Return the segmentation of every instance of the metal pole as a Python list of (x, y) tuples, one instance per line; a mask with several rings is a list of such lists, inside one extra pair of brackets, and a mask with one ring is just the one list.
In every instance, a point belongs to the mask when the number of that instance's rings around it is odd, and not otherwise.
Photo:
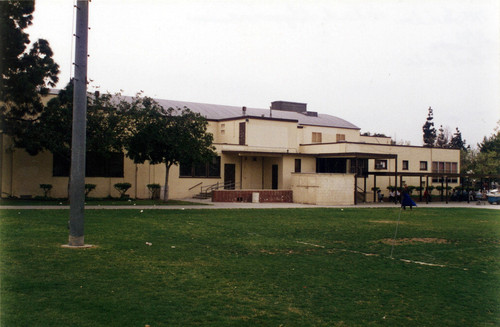
[(87, 67), (88, 45), (88, 0), (78, 0), (77, 5), (76, 28), (75, 57), (73, 112), (72, 139), (70, 187), (69, 200), (70, 198), (69, 246), (84, 246), (84, 212), (85, 190), (85, 165), (86, 143), (86, 121), (87, 99)]

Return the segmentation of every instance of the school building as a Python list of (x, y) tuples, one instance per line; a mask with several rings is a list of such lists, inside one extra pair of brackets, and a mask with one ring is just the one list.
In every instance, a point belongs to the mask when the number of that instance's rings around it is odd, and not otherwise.
[[(387, 198), (388, 193), (387, 186), (421, 186), (446, 184), (453, 187), (459, 184), (460, 158), (459, 150), (416, 146), (394, 145), (389, 137), (364, 136), (360, 134), (360, 128), (341, 118), (308, 110), (305, 103), (278, 101), (272, 102), (270, 109), (263, 109), (163, 100), (156, 100), (164, 107), (187, 107), (207, 118), (208, 132), (213, 134), (217, 155), (213, 162), (196, 166), (175, 166), (170, 169), (169, 192), (171, 200), (189, 198), (201, 193), (211, 193), (215, 201), (255, 201), (257, 193), (257, 201), (292, 201), (298, 203), (329, 205), (345, 205), (375, 201), (373, 188), (378, 187)], [(0, 184), (2, 197), (31, 197), (44, 195), (39, 184), (53, 184), (50, 196), (60, 198), (68, 196), (68, 169), (49, 152), (31, 156), (22, 149), (15, 148), (8, 136), (1, 134)], [(147, 198), (151, 195), (146, 185), (156, 183), (163, 186), (165, 165), (135, 164), (123, 154), (119, 153), (104, 158), (88, 156), (86, 183), (97, 184), (96, 189), (89, 195), (95, 197), (119, 196), (113, 184), (127, 181), (133, 185), (126, 194), (134, 198)]]

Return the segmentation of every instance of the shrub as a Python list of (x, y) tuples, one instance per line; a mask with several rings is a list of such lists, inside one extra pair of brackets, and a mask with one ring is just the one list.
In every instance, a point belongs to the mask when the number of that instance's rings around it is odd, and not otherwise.
[(42, 188), (44, 193), (44, 198), (48, 198), (48, 196), (50, 192), (50, 191), (53, 187), (52, 184), (40, 184), (40, 188)]
[(114, 184), (114, 188), (120, 192), (120, 198), (124, 198), (125, 196), (125, 194), (132, 185), (129, 183), (125, 182), (123, 183), (118, 183)]
[(89, 193), (95, 189), (96, 188), (96, 184), (85, 184), (85, 197), (87, 197)]
[(147, 187), (151, 195), (151, 199), (159, 199), (160, 195), (160, 190), (161, 188), (160, 184), (147, 184)]

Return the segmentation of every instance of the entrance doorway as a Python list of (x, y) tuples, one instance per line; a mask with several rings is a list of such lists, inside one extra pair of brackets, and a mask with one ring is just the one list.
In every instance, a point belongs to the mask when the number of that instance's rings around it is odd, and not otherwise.
[(272, 189), (278, 189), (278, 165), (272, 165)]
[(235, 168), (235, 164), (225, 164), (224, 167), (224, 189), (228, 189), (233, 190), (235, 189), (235, 174), (236, 170)]

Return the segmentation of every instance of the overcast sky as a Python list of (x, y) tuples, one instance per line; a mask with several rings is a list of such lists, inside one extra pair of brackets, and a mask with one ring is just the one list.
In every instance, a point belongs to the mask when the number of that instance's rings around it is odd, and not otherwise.
[[(491, 135), (500, 117), (500, 0), (365, 0), (295, 1), (275, 0), (253, 1), (135, 0), (91, 0), (90, 5), (89, 59), (88, 76), (92, 81), (88, 91), (115, 92), (132, 95), (141, 90), (147, 95), (155, 98), (269, 109), (271, 101), (279, 100), (308, 103), (308, 110), (334, 115), (352, 122), (364, 131), (383, 133), (400, 141), (410, 141), (412, 145), (422, 145), (422, 128), (430, 105), (433, 109), (436, 128), (441, 124), (452, 132), (458, 127), (467, 143), (475, 146), (486, 135)], [(74, 0), (37, 0), (33, 24), (28, 30), (31, 39), (44, 38), (49, 41), (61, 70), (59, 88), (64, 87), (72, 75)]]

